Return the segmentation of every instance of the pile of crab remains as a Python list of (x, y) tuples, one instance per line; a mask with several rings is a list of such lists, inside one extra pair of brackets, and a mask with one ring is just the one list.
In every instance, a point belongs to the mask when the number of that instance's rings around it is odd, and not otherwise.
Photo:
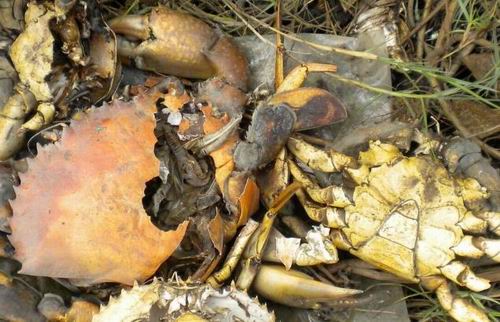
[[(10, 307), (0, 305), (0, 317), (9, 319), (26, 314), (52, 320), (134, 321), (139, 320), (225, 320), (272, 321), (275, 316), (247, 294), (246, 290), (285, 305), (318, 309), (356, 296), (361, 290), (341, 288), (303, 274), (299, 267), (338, 262), (337, 247), (410, 283), (418, 283), (435, 292), (443, 308), (458, 321), (489, 321), (485, 311), (453, 293), (454, 284), (479, 292), (491, 287), (488, 281), (475, 275), (460, 259), (486, 257), (500, 262), (500, 213), (491, 210), (488, 191), (472, 178), (456, 176), (437, 158), (444, 144), (416, 133), (409, 138), (423, 144), (419, 154), (406, 155), (392, 142), (370, 141), (358, 155), (346, 155), (333, 150), (323, 150), (295, 136), (296, 132), (328, 125), (347, 119), (346, 108), (333, 94), (318, 88), (300, 87), (309, 72), (334, 71), (336, 67), (312, 63), (296, 67), (276, 90), (275, 94), (255, 104), (250, 125), (243, 131), (241, 125), (249, 95), (247, 60), (233, 41), (194, 17), (158, 6), (148, 14), (114, 18), (107, 27), (102, 21), (84, 32), (81, 13), (92, 16), (92, 6), (70, 5), (61, 7), (48, 2), (44, 4), (28, 3), (24, 30), (9, 48), (20, 82), (0, 113), (1, 155), (3, 161), (20, 154), (31, 132), (49, 126), (54, 118), (71, 115), (67, 95), (84, 84), (91, 93), (90, 103), (97, 104), (115, 94), (120, 66), (117, 57), (138, 68), (173, 76), (153, 79), (128, 91), (129, 101), (122, 97), (75, 114), (56, 142), (37, 146), (37, 156), (28, 160), (28, 169), (19, 175), (20, 182), (10, 203), (13, 215), (3, 229), (16, 252), (11, 256), (22, 264), (19, 274), (68, 279), (72, 285), (89, 287), (104, 282), (120, 283), (124, 291), (99, 307), (95, 303), (76, 298), (68, 309), (57, 295), (46, 294), (41, 302), (30, 300), (38, 309), (14, 310), (24, 300), (12, 274), (0, 273), (2, 294), (11, 294)], [(271, 226), (280, 208), (294, 194), (314, 225), (299, 238), (287, 238)], [(80, 68), (80, 75), (55, 74), (54, 37), (58, 40), (69, 63)], [(343, 185), (320, 186), (314, 172), (342, 173)], [(259, 209), (260, 199), (268, 210), (259, 224), (250, 217)], [(231, 277), (239, 261), (243, 264), (239, 276)], [(204, 80), (196, 84), (172, 77)], [(183, 269), (185, 282), (174, 271)], [(222, 286), (233, 279), (230, 289)]]

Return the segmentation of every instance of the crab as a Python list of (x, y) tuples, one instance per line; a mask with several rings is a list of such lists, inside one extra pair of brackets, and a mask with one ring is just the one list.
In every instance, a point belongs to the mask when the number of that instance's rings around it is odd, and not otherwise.
[(150, 283), (140, 286), (136, 284), (132, 289), (122, 292), (118, 297), (110, 299), (109, 303), (101, 308), (99, 313), (93, 316), (93, 322), (133, 321), (246, 321), (275, 322), (275, 315), (269, 312), (266, 306), (259, 303), (257, 299), (250, 298), (248, 294), (235, 289), (234, 286), (219, 290), (214, 289), (207, 284), (197, 283), (188, 283), (175, 278), (167, 281), (155, 279)]
[[(42, 3), (28, 2), (25, 14), (25, 28), (12, 44), (9, 50), (10, 57), (19, 76), (19, 81), (9, 99), (0, 109), (0, 160), (5, 160), (16, 154), (25, 143), (28, 132), (38, 131), (47, 126), (57, 117), (64, 118), (69, 114), (69, 103), (68, 96), (77, 85), (97, 89), (89, 96), (93, 104), (109, 94), (105, 93), (113, 84), (103, 84), (102, 78), (114, 78), (116, 67), (115, 42), (110, 33), (100, 26), (92, 26), (93, 29), (98, 28), (99, 36), (94, 32), (92, 42), (92, 48), (89, 54), (84, 52), (78, 23), (75, 17), (77, 10), (85, 11), (89, 8), (94, 8), (95, 4), (85, 6), (72, 2), (62, 12), (61, 3), (46, 2)], [(60, 50), (68, 59), (58, 55), (57, 42), (63, 43)], [(63, 14), (74, 7), (75, 12), (67, 16)], [(102, 70), (111, 70), (105, 77), (101, 77)], [(108, 38), (99, 43), (100, 37)], [(68, 68), (68, 64), (73, 64), (72, 68)]]
[[(259, 104), (252, 116), (252, 124), (247, 133), (245, 141), (241, 140), (237, 130), (243, 115), (247, 98), (244, 91), (248, 88), (248, 67), (246, 58), (236, 45), (229, 38), (214, 31), (205, 23), (189, 15), (159, 6), (146, 15), (132, 15), (117, 17), (109, 22), (110, 27), (118, 34), (118, 54), (126, 61), (133, 61), (136, 67), (176, 76), (192, 78), (210, 78), (199, 86), (196, 101), (209, 104), (201, 107), (196, 112), (183, 113), (183, 122), (179, 126), (179, 136), (192, 138), (184, 145), (196, 154), (211, 155), (216, 169), (215, 179), (227, 205), (229, 216), (224, 217), (225, 241), (235, 237), (236, 232), (258, 208), (259, 190), (253, 175), (256, 170), (274, 159), (292, 132), (323, 126), (344, 120), (347, 116), (345, 107), (333, 94), (318, 88), (299, 88), (309, 72), (336, 71), (336, 66), (310, 63), (298, 66), (289, 73), (274, 95)], [(184, 92), (182, 86), (176, 85), (171, 92), (180, 94)], [(180, 107), (173, 108), (167, 105), (172, 112), (179, 113)]]
[[(459, 257), (478, 258), (485, 256), (500, 263), (500, 239), (486, 237), (487, 231), (496, 236), (500, 235), (500, 213), (488, 211), (488, 192), (474, 179), (453, 176), (440, 161), (428, 155), (405, 156), (395, 145), (378, 141), (370, 142), (368, 151), (360, 152), (357, 159), (333, 150), (325, 151), (296, 138), (289, 138), (287, 148), (299, 163), (289, 157), (276, 169), (290, 173), (304, 188), (296, 194), (310, 218), (333, 228), (330, 237), (336, 246), (379, 268), (410, 282), (418, 283), (435, 292), (443, 308), (458, 321), (489, 321), (486, 313), (463, 298), (455, 297), (448, 280), (477, 292), (491, 287), (487, 280), (476, 275)], [(348, 190), (347, 185), (321, 187), (314, 178), (305, 172), (305, 168), (329, 173), (342, 172), (354, 187)]]

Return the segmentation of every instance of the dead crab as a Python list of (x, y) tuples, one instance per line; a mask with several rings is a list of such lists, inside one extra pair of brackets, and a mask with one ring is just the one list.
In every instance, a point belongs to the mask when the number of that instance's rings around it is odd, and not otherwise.
[[(56, 117), (65, 118), (69, 113), (69, 97), (73, 90), (95, 88), (94, 93), (88, 95), (93, 104), (108, 95), (107, 91), (114, 85), (112, 80), (107, 84), (103, 84), (109, 79), (113, 79), (116, 68), (115, 42), (110, 32), (103, 27), (104, 23), (98, 19), (94, 21), (92, 29), (96, 29), (92, 36), (92, 48), (88, 54), (83, 51), (82, 39), (90, 36), (79, 33), (85, 23), (76, 20), (77, 11), (82, 14), (95, 7), (97, 3), (89, 2), (84, 5), (74, 1), (68, 2), (66, 7), (62, 8), (60, 1), (39, 3), (33, 1), (28, 3), (25, 13), (25, 28), (12, 44), (9, 50), (9, 55), (19, 76), (19, 81), (6, 103), (0, 107), (0, 160), (5, 160), (13, 156), (25, 143), (27, 132), (37, 131), (49, 125)], [(60, 49), (56, 47), (57, 42), (63, 43)], [(75, 11), (66, 16), (69, 10)], [(103, 76), (105, 70), (108, 74)]]
[(256, 298), (252, 299), (244, 292), (236, 290), (233, 286), (219, 290), (214, 289), (208, 285), (189, 283), (172, 279), (168, 282), (155, 279), (151, 283), (144, 285), (136, 285), (128, 291), (124, 291), (116, 298), (111, 298), (109, 304), (101, 308), (100, 312), (93, 317), (92, 321), (99, 322), (150, 321), (230, 321), (254, 321), (271, 322), (275, 321), (274, 313), (269, 313), (266, 306), (260, 304)]
[[(290, 72), (273, 96), (261, 103), (253, 113), (252, 124), (247, 133), (245, 142), (241, 140), (237, 130), (242, 118), (247, 97), (244, 92), (248, 86), (248, 71), (246, 58), (234, 43), (227, 37), (216, 32), (203, 22), (191, 16), (158, 6), (148, 14), (123, 16), (110, 21), (110, 27), (119, 35), (118, 48), (119, 55), (127, 61), (132, 60), (137, 67), (158, 72), (191, 78), (212, 78), (200, 85), (197, 101), (208, 102), (208, 106), (202, 106), (195, 112), (183, 113), (183, 122), (179, 126), (179, 136), (192, 140), (185, 145), (197, 154), (208, 154), (213, 158), (216, 169), (215, 178), (231, 216), (224, 219), (225, 239), (234, 238), (237, 228), (245, 224), (248, 219), (258, 208), (259, 191), (253, 176), (253, 171), (273, 160), (292, 132), (328, 125), (345, 119), (346, 111), (341, 102), (327, 91), (316, 88), (299, 88), (309, 72), (335, 71), (335, 65), (309, 64), (299, 66)], [(183, 89), (175, 85), (170, 91), (184, 96)], [(179, 107), (174, 108), (166, 104), (171, 111), (179, 114)]]
[[(490, 288), (488, 281), (475, 275), (469, 267), (459, 260), (459, 256), (474, 258), (485, 256), (500, 262), (500, 239), (481, 237), (488, 231), (500, 235), (500, 213), (489, 211), (487, 203), (488, 193), (475, 179), (454, 177), (439, 161), (424, 155), (405, 157), (396, 146), (375, 141), (371, 142), (368, 150), (360, 153), (357, 160), (351, 157), (332, 150), (328, 151), (321, 150), (301, 140), (291, 138), (288, 142), (288, 148), (303, 167), (289, 159), (287, 165), (294, 179), (304, 185), (304, 190), (297, 194), (309, 217), (334, 229), (330, 236), (336, 246), (380, 268), (411, 282), (420, 283), (426, 288), (435, 291), (442, 306), (458, 321), (488, 321), (486, 314), (479, 308), (453, 294), (447, 279), (477, 292)], [(353, 191), (341, 186), (321, 187), (314, 178), (303, 172), (304, 166), (317, 171), (330, 172), (342, 171), (354, 184)]]
[[(19, 131), (29, 129), (40, 128), (40, 122), (50, 122), (54, 116), (55, 110), (53, 103), (54, 96), (46, 80), (51, 72), (51, 68), (53, 60), (53, 45), (54, 39), (49, 28), (49, 21), (55, 17), (55, 11), (46, 10), (43, 5), (29, 4), (25, 14), (26, 27), (10, 48), (10, 55), (16, 69), (19, 74), (20, 82), (16, 87), (14, 93), (1, 109), (0, 129), (2, 134), (1, 138), (0, 159), (6, 159), (16, 152), (24, 142), (25, 135)], [(25, 117), (36, 109), (37, 114), (25, 123)], [(35, 46), (40, 49), (35, 53), (30, 47)]]

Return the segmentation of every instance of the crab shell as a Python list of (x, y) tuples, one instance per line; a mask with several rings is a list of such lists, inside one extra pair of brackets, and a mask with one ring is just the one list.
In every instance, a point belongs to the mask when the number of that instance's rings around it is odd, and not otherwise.
[(269, 313), (265, 305), (259, 304), (257, 300), (249, 297), (247, 293), (237, 290), (232, 286), (218, 291), (206, 284), (190, 284), (173, 280), (166, 282), (155, 278), (152, 283), (140, 286), (136, 284), (133, 288), (127, 291), (123, 290), (120, 296), (116, 298), (111, 298), (107, 306), (102, 307), (99, 313), (93, 317), (93, 322), (136, 321), (250, 321), (274, 322), (275, 318), (273, 313)]
[(180, 225), (178, 230), (165, 232), (155, 227), (143, 209), (142, 199), (144, 195), (145, 183), (159, 174), (159, 162), (153, 151), (158, 138), (154, 135), (156, 102), (161, 95), (157, 90), (136, 96), (130, 103), (117, 100), (100, 108), (93, 108), (79, 120), (74, 120), (63, 133), (61, 140), (54, 144), (39, 148), (37, 157), (29, 161), (29, 170), (20, 176), (21, 184), (16, 189), (16, 199), (11, 202), (14, 216), (9, 221), (13, 233), (8, 238), (16, 250), (15, 258), (22, 263), (21, 274), (77, 279), (82, 284), (106, 282), (117, 282), (130, 285), (136, 280), (143, 281), (150, 277), (175, 249), (182, 239), (187, 228), (187, 222)]
[(411, 157), (402, 159), (392, 164), (385, 164), (371, 169), (366, 183), (356, 187), (353, 196), (354, 204), (345, 208), (345, 218), (346, 226), (341, 229), (352, 246), (351, 252), (361, 258), (404, 278), (417, 282), (420, 277), (442, 274), (440, 268), (451, 262), (455, 257), (454, 249), (465, 236), (460, 225), (470, 215), (461, 196), (457, 194), (458, 188), (454, 180), (443, 166), (428, 157)]

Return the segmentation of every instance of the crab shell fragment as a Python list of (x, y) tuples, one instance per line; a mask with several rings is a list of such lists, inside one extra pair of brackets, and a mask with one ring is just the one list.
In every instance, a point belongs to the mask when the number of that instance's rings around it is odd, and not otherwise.
[(164, 232), (155, 227), (143, 209), (142, 201), (146, 182), (159, 175), (159, 162), (154, 153), (156, 138), (154, 134), (155, 123), (156, 101), (161, 93), (155, 91), (138, 96), (131, 102), (115, 101), (98, 109), (92, 108), (82, 120), (74, 121), (64, 132), (61, 140), (55, 144), (39, 148), (38, 156), (29, 162), (29, 171), (20, 175), (21, 185), (16, 188), (16, 199), (12, 202), (13, 216), (10, 222), (12, 233), (8, 238), (16, 250), (15, 258), (23, 264), (20, 273), (31, 275), (76, 279), (85, 284), (104, 282), (118, 282), (131, 285), (136, 280), (143, 281), (152, 275), (156, 270), (172, 253), (183, 238), (188, 223), (180, 224), (176, 231)]
[(119, 297), (110, 299), (108, 305), (102, 307), (99, 313), (93, 317), (93, 322), (160, 321), (229, 321), (270, 322), (275, 322), (274, 313), (269, 313), (265, 305), (261, 305), (257, 300), (249, 297), (247, 293), (237, 290), (233, 286), (219, 290), (214, 289), (206, 284), (188, 284), (181, 281), (172, 280), (167, 282), (155, 279), (149, 284), (139, 286), (135, 284), (133, 288), (127, 291), (123, 290)]

